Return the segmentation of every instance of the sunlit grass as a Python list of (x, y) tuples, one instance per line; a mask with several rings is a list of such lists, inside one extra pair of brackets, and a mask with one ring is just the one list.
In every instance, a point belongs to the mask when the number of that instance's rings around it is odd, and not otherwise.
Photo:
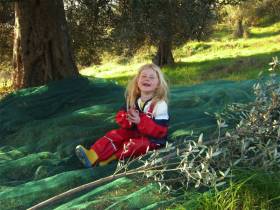
[(0, 63), (0, 99), (6, 95), (14, 90), (12, 86), (11, 76), (9, 72), (13, 71), (12, 70), (10, 65), (6, 63)]
[(136, 73), (139, 67), (147, 63), (151, 63), (152, 54), (156, 51), (153, 47), (149, 48), (145, 47), (141, 49), (140, 49), (136, 55), (132, 58), (125, 58), (113, 56), (107, 53), (106, 53), (102, 55), (102, 59), (103, 61), (101, 65), (93, 66), (83, 69), (79, 72), (83, 75), (88, 76), (93, 76), (98, 78), (102, 78), (115, 81), (118, 84), (123, 86), (126, 85), (130, 78), (132, 78)]
[(12, 92), (13, 90), (14, 92), (14, 87), (13, 89), (12, 84), (10, 80), (8, 81), (6, 81), (0, 82), (0, 99), (2, 98), (6, 95)]
[(234, 178), (225, 189), (215, 189), (208, 191), (204, 193), (194, 192), (186, 192), (186, 197), (181, 204), (177, 204), (171, 209), (178, 209), (209, 210), (231, 210), (240, 209), (249, 210), (254, 209), (273, 210), (280, 209), (280, 184), (279, 173), (271, 173), (260, 171), (238, 171), (239, 176)]
[(102, 78), (115, 81), (117, 84), (122, 85), (126, 85), (129, 79), (136, 73), (138, 68), (145, 63), (135, 63), (129, 64), (123, 65), (125, 64), (111, 63), (107, 63), (99, 66), (94, 66), (86, 68), (80, 71), (81, 74), (87, 76), (93, 76), (98, 78)]
[[(169, 80), (172, 85), (190, 85), (200, 83), (207, 80), (216, 80), (220, 79), (229, 80), (240, 80), (255, 79), (260, 71), (269, 69), (268, 64), (274, 55), (280, 57), (280, 22), (264, 27), (251, 27), (249, 38), (234, 39), (230, 30), (224, 25), (218, 25), (213, 34), (207, 41), (192, 41), (173, 50), (173, 54), (176, 62), (173, 66), (165, 66), (163, 69)], [(126, 62), (118, 63), (115, 58), (108, 56), (103, 61), (102, 65), (92, 67), (81, 70), (82, 75), (98, 77), (116, 81), (119, 85), (126, 85), (128, 80), (135, 74), (138, 67), (145, 63), (150, 63), (152, 55), (156, 49), (152, 49), (139, 51), (134, 58)]]
[(229, 209), (267, 209), (279, 209), (280, 207), (279, 203), (280, 199), (280, 186), (279, 173), (257, 172), (249, 174), (247, 173), (241, 172), (241, 176), (245, 175), (237, 181), (230, 183), (229, 187), (223, 190), (205, 194), (199, 200), (202, 209), (222, 209), (220, 210)]

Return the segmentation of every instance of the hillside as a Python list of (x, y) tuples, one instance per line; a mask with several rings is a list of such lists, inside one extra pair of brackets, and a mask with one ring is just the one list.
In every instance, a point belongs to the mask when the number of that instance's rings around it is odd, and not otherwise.
[[(114, 173), (116, 163), (103, 167), (96, 167), (92, 169), (84, 169), (75, 156), (74, 151), (75, 146), (80, 143), (89, 146), (106, 131), (115, 127), (114, 116), (117, 110), (123, 104), (123, 88), (104, 81), (82, 78), (74, 80), (68, 80), (52, 83), (46, 86), (21, 90), (10, 95), (0, 101), (1, 124), (0, 133), (0, 173), (1, 187), (0, 198), (0, 206), (4, 209), (25, 209), (69, 189)], [(195, 136), (204, 131), (206, 138), (216, 130), (216, 120), (211, 116), (205, 114), (205, 112), (213, 113), (222, 110), (226, 104), (233, 102), (244, 102), (252, 100), (251, 81), (240, 82), (216, 81), (190, 87), (178, 87), (171, 90), (171, 99), (170, 107), (171, 123), (169, 139), (171, 143), (176, 140), (180, 141), (194, 131)], [(172, 198), (159, 194), (157, 185), (148, 182), (144, 183), (137, 182), (137, 178), (123, 178), (67, 199), (52, 208), (63, 209), (86, 209), (90, 208), (97, 209), (121, 209), (125, 206), (133, 208), (141, 208), (154, 206), (153, 210), (165, 200), (167, 205)], [(114, 194), (113, 199), (107, 196)]]
[[(191, 41), (173, 50), (173, 52), (176, 64), (172, 66), (165, 66), (163, 70), (170, 82), (171, 86), (184, 85), (191, 85), (201, 83), (210, 80), (232, 80), (237, 81), (241, 80), (256, 79), (260, 71), (267, 72), (268, 64), (274, 56), (280, 57), (280, 22), (270, 25), (250, 27), (250, 35), (248, 38), (234, 39), (230, 30), (224, 25), (217, 25), (214, 32), (207, 41)], [(127, 81), (135, 72), (140, 65), (151, 61), (152, 55), (156, 51), (153, 48), (149, 49), (144, 48), (137, 53), (134, 58), (126, 59), (105, 55), (103, 64), (83, 69), (80, 72), (84, 75), (107, 79), (115, 81), (119, 84), (126, 85)]]
[[(89, 146), (107, 131), (118, 126), (114, 122), (114, 115), (124, 102), (124, 87), (129, 79), (143, 63), (149, 62), (155, 49), (142, 49), (134, 58), (128, 59), (113, 57), (109, 55), (104, 55), (104, 64), (80, 70), (84, 77), (53, 82), (44, 86), (19, 90), (8, 95), (0, 100), (0, 199), (1, 209), (25, 209), (49, 198), (86, 183), (111, 175), (117, 167), (117, 161), (103, 167), (98, 166), (91, 169), (85, 169), (74, 155), (74, 147), (79, 144)], [(173, 51), (176, 62), (174, 66), (167, 66), (163, 69), (171, 85), (169, 110), (171, 118), (168, 138), (170, 143), (179, 143), (191, 136), (196, 139), (200, 133), (204, 133), (204, 140), (214, 139), (218, 137), (217, 121), (214, 115), (222, 111), (229, 103), (245, 103), (255, 100), (252, 87), (260, 71), (264, 70), (267, 75), (268, 64), (274, 56), (280, 56), (280, 22), (269, 26), (252, 27), (250, 37), (246, 39), (233, 39), (225, 26), (218, 26), (214, 33), (209, 40), (199, 42), (193, 41), (179, 47)], [(45, 209), (148, 209), (171, 208), (182, 203), (186, 206), (193, 206), (195, 201), (193, 197), (201, 192), (188, 192), (178, 195), (170, 195), (159, 192), (159, 186), (152, 181), (147, 180), (139, 181), (140, 176), (133, 176), (120, 178), (66, 198)], [(252, 192), (245, 191), (247, 202), (254, 204), (263, 191), (260, 185), (263, 184), (267, 192), (272, 192), (273, 200), (269, 196), (266, 200), (279, 201), (279, 177), (277, 182), (271, 181), (272, 185), (266, 186), (265, 179), (260, 180), (259, 190), (252, 184)], [(228, 190), (235, 188), (231, 185), (223, 191), (225, 200)], [(237, 191), (244, 183), (240, 182), (236, 188)], [(208, 198), (206, 193), (206, 204)]]

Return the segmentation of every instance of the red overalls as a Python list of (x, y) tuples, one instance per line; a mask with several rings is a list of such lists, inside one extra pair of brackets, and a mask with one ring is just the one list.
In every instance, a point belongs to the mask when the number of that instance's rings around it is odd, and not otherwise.
[(149, 138), (155, 138), (155, 139), (164, 137), (167, 135), (168, 127), (158, 124), (153, 120), (152, 115), (155, 104), (151, 103), (148, 113), (139, 112), (140, 119), (140, 123), (137, 125), (132, 124), (126, 119), (127, 112), (123, 109), (118, 112), (116, 116), (116, 122), (120, 125), (120, 129), (110, 131), (104, 136), (99, 139), (93, 144), (91, 148), (96, 152), (98, 156), (100, 161), (106, 160), (114, 154), (118, 159), (122, 159), (130, 157), (136, 157), (146, 153), (150, 150), (156, 149), (163, 146), (154, 142), (151, 142)]

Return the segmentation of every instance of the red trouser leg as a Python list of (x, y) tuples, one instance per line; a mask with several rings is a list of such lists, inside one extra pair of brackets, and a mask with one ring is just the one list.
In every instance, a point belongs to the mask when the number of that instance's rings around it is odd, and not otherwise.
[(97, 154), (99, 158), (99, 160), (106, 160), (118, 151), (123, 148), (123, 144), (131, 138), (134, 138), (139, 136), (138, 132), (134, 130), (122, 129), (123, 128), (115, 130), (110, 131), (104, 136), (97, 140), (91, 147)]
[(146, 154), (148, 151), (153, 150), (158, 148), (160, 147), (156, 144), (152, 142), (146, 137), (139, 137), (137, 138), (130, 139), (127, 141), (123, 142), (123, 147), (118, 151), (114, 154), (116, 155), (118, 159), (122, 159), (130, 157), (137, 157), (143, 154)]

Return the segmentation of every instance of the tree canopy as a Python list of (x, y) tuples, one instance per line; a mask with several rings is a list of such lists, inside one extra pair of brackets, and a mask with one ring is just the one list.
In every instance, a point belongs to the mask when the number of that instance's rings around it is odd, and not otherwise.
[(118, 50), (127, 49), (129, 53), (133, 54), (136, 50), (145, 44), (157, 47), (157, 53), (154, 59), (155, 63), (161, 66), (167, 64), (172, 64), (174, 60), (171, 52), (172, 46), (181, 44), (192, 38), (200, 39), (207, 35), (210, 28), (210, 23), (214, 16), (214, 14), (211, 10), (214, 1), (198, 0), (200, 1), (186, 0), (174, 1), (164, 0), (158, 1), (146, 0), (138, 1), (134, 0), (128, 1), (123, 0), (118, 2), (116, 9), (119, 12), (115, 12), (115, 26), (112, 31), (112, 35)]
[(111, 21), (113, 14), (112, 9), (111, 0), (97, 0), (93, 1), (89, 0), (65, 0), (65, 8), (66, 16), (69, 27), (70, 32), (73, 42), (73, 47), (75, 52), (75, 56), (80, 65), (87, 66), (93, 63), (98, 64), (100, 61), (100, 55), (103, 51), (109, 47), (111, 43), (111, 39), (109, 36), (109, 32), (111, 25)]
[(209, 33), (216, 17), (216, 9), (220, 6), (226, 4), (236, 4), (244, 0), (233, 0), (229, 1), (221, 0), (161, 0), (157, 1), (147, 0), (119, 0), (115, 1), (109, 0), (98, 0), (94, 1), (80, 0), (66, 0), (66, 13), (72, 36), (74, 40), (74, 48), (76, 53), (76, 57), (82, 64), (87, 65), (94, 63), (99, 63), (101, 51), (109, 51), (122, 56), (133, 56), (137, 50), (143, 46), (153, 46), (157, 48), (157, 53), (152, 61), (159, 65), (172, 64), (174, 61), (171, 50), (175, 47), (191, 39), (205, 39)]
[[(1, 33), (0, 42), (1, 63), (11, 59), (12, 50), (14, 54), (15, 77), (14, 82), (16, 87), (25, 87), (44, 84), (50, 81), (70, 76), (77, 75), (77, 69), (74, 60), (81, 66), (87, 66), (100, 63), (104, 52), (128, 58), (134, 56), (138, 49), (144, 46), (151, 47), (155, 50), (153, 57), (153, 62), (161, 66), (174, 63), (172, 52), (174, 48), (191, 40), (195, 39), (199, 40), (206, 39), (211, 32), (212, 27), (220, 16), (235, 17), (236, 27), (241, 32), (246, 32), (247, 20), (254, 21), (254, 17), (265, 15), (275, 18), (279, 18), (279, 10), (278, 1), (266, 0), (253, 1), (249, 0), (163, 0), (156, 1), (148, 0), (60, 0), (52, 7), (41, 6), (47, 3), (43, 1), (28, 0), (24, 1), (1, 1), (0, 28)], [(27, 5), (23, 7), (16, 7), (15, 11), (23, 10), (17, 14), (15, 41), (12, 40), (12, 32), (14, 24), (14, 8), (12, 2), (18, 5)], [(63, 29), (65, 41), (57, 42), (59, 31), (53, 28)], [(224, 5), (234, 5), (225, 13), (220, 12)], [(64, 50), (55, 50), (48, 54), (49, 47), (62, 49), (64, 44)], [(70, 73), (62, 73), (60, 69), (75, 69)], [(64, 52), (69, 55), (63, 58), (58, 52)], [(23, 77), (25, 70), (32, 72)], [(45, 52), (39, 57), (40, 49)], [(54, 14), (52, 19), (46, 14)], [(11, 48), (13, 42), (15, 50)], [(72, 53), (72, 45), (74, 53), (74, 59)], [(25, 9), (31, 12), (23, 12)], [(67, 16), (65, 21), (64, 12)], [(60, 5), (59, 9), (54, 8)], [(42, 35), (37, 36), (40, 32)]]

